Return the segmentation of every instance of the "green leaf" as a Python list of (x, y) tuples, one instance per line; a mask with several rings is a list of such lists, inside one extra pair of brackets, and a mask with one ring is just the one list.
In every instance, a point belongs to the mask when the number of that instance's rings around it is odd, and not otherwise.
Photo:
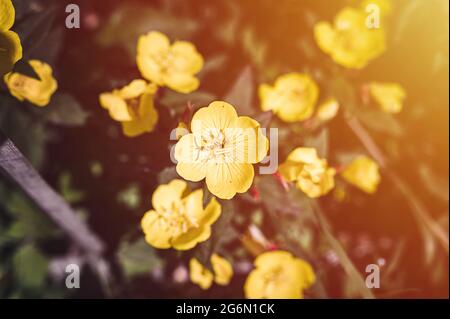
[(354, 114), (365, 126), (372, 130), (379, 132), (388, 134), (394, 137), (400, 137), (404, 135), (404, 131), (401, 125), (395, 117), (394, 115), (386, 113), (380, 110), (374, 109), (355, 109)]
[(47, 37), (52, 28), (53, 22), (55, 18), (57, 10), (60, 9), (56, 6), (51, 6), (40, 12), (37, 12), (29, 16), (25, 19), (19, 24), (15, 26), (15, 31), (20, 35), (21, 42), (23, 49), (23, 59), (28, 60), (34, 56), (34, 51), (43, 50), (42, 43)]
[(196, 107), (201, 107), (206, 106), (213, 101), (216, 100), (216, 96), (208, 92), (204, 91), (197, 91), (187, 94), (180, 94), (176, 92), (172, 91), (166, 91), (164, 95), (160, 100), (160, 103), (166, 106), (176, 114), (181, 115), (184, 111), (189, 102)]
[(252, 101), (254, 93), (253, 75), (250, 66), (246, 66), (241, 72), (231, 88), (224, 98), (224, 102), (225, 101), (235, 106), (237, 110), (239, 115), (250, 115), (255, 112), (252, 109)]
[(28, 199), (18, 193), (13, 193), (13, 194), (6, 204), (7, 211), (11, 213), (14, 220), (12, 224), (7, 231), (6, 234), (9, 238), (17, 239), (26, 238), (38, 239), (51, 237), (57, 234), (57, 230), (52, 222), (42, 213), (33, 207)]
[(70, 173), (68, 172), (63, 172), (59, 177), (59, 187), (61, 194), (67, 202), (72, 203), (70, 204), (76, 203), (82, 200), (85, 196), (84, 192), (79, 190), (75, 189), (72, 184), (72, 177)]
[(48, 262), (46, 258), (31, 244), (28, 244), (23, 246), (18, 249), (13, 257), (14, 277), (23, 287), (31, 289), (39, 289), (44, 285), (47, 274)]
[(118, 201), (126, 206), (130, 209), (135, 209), (139, 206), (141, 202), (141, 198), (140, 191), (138, 185), (134, 184), (131, 184), (125, 189), (121, 191), (118, 195)]
[(45, 110), (45, 119), (49, 122), (55, 124), (67, 126), (80, 126), (84, 125), (89, 115), (89, 113), (83, 110), (81, 106), (78, 102), (72, 95), (63, 93), (56, 93), (52, 98), (51, 102)]
[(177, 174), (175, 166), (171, 166), (163, 169), (158, 175), (158, 183), (161, 184), (167, 184), (174, 179), (179, 178), (178, 174)]
[(127, 241), (122, 241), (118, 250), (117, 255), (118, 261), (122, 268), (123, 272), (128, 279), (144, 274), (149, 274), (153, 269), (164, 267), (164, 261), (157, 256), (156, 250), (147, 244), (143, 238), (131, 243)]
[(328, 156), (329, 140), (329, 131), (327, 128), (323, 128), (318, 134), (314, 135), (310, 135), (306, 137), (305, 138), (303, 143), (304, 147), (309, 147), (314, 148), (317, 150), (318, 156), (322, 158), (327, 158)]

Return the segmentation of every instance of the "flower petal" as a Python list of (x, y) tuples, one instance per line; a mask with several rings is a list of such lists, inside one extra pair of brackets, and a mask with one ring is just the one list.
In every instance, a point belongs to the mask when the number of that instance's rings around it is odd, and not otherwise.
[(132, 117), (129, 111), (125, 101), (117, 95), (112, 93), (102, 93), (99, 98), (100, 105), (108, 110), (110, 117), (117, 121), (131, 121)]
[(316, 149), (312, 148), (300, 147), (295, 149), (288, 155), (287, 161), (288, 160), (303, 163), (310, 164), (316, 162), (318, 159), (317, 153)]
[(19, 36), (15, 32), (11, 31), (1, 31), (0, 34), (0, 77), (7, 73), (11, 71), (15, 63), (22, 58), (22, 48)]
[(267, 154), (269, 147), (269, 142), (267, 138), (263, 133), (258, 122), (249, 117), (241, 116), (236, 123), (237, 128), (236, 130), (237, 134), (233, 138), (233, 143), (237, 152), (238, 163), (257, 163), (263, 160)]
[(233, 275), (233, 269), (230, 263), (224, 258), (214, 253), (211, 257), (211, 265), (212, 265), (215, 276), (214, 280), (217, 284), (222, 285), (228, 285)]
[(232, 105), (226, 102), (220, 101), (214, 101), (207, 107), (200, 108), (194, 115), (191, 122), (191, 131), (194, 133), (202, 133), (206, 129), (213, 129), (224, 130), (230, 127), (236, 127), (235, 123), (238, 118), (236, 111)]
[(182, 72), (171, 71), (164, 76), (164, 81), (167, 86), (175, 91), (186, 94), (192, 92), (198, 88), (200, 83), (198, 79), (190, 73)]
[(152, 202), (153, 208), (157, 211), (164, 210), (171, 211), (173, 204), (180, 201), (183, 195), (187, 188), (187, 184), (184, 180), (174, 179), (169, 184), (161, 185), (156, 189), (152, 196)]
[(296, 181), (302, 169), (302, 165), (298, 162), (287, 160), (287, 161), (283, 163), (279, 166), (278, 170), (281, 175), (286, 181), (291, 182)]
[(221, 210), (221, 206), (217, 200), (213, 197), (206, 207), (205, 208), (205, 209), (200, 212), (198, 212), (197, 216), (196, 216), (200, 224), (207, 225), (211, 225), (218, 219), (221, 214), (222, 208)]
[(213, 274), (200, 263), (196, 258), (192, 258), (189, 263), (190, 277), (191, 281), (196, 284), (200, 286), (203, 290), (209, 289), (213, 282)]
[(188, 180), (193, 181), (200, 181), (206, 177), (206, 160), (199, 157), (200, 156), (197, 139), (198, 139), (198, 134), (191, 134), (193, 133), (182, 136), (178, 142), (175, 147), (175, 151), (174, 155), (177, 162), (176, 170), (179, 175)]
[(0, 31), (6, 31), (10, 29), (13, 26), (15, 18), (15, 10), (11, 0), (0, 0)]
[(120, 90), (120, 97), (126, 100), (136, 98), (143, 94), (146, 90), (147, 86), (147, 84), (144, 80), (138, 79), (139, 80), (134, 80), (129, 84), (124, 87)]
[(174, 63), (173, 67), (177, 70), (183, 72), (194, 74), (200, 71), (203, 66), (204, 62), (202, 56), (198, 52), (196, 48), (192, 43), (185, 41), (175, 41), (171, 48), (171, 52), (174, 57)]
[(178, 250), (187, 250), (195, 247), (198, 243), (206, 241), (210, 237), (211, 233), (211, 228), (208, 226), (201, 226), (196, 228), (191, 229), (177, 237), (173, 238), (171, 243), (174, 248)]
[(206, 183), (209, 190), (218, 197), (224, 199), (230, 199), (235, 196), (236, 193), (242, 193), (247, 191), (250, 187), (253, 181), (254, 175), (254, 169), (252, 164), (244, 163), (208, 163), (207, 166)]
[(164, 220), (160, 219), (155, 211), (151, 210), (145, 214), (141, 221), (141, 226), (145, 235), (145, 239), (147, 243), (154, 247), (161, 249), (166, 249), (171, 247), (170, 240), (172, 235), (168, 227), (164, 224)]

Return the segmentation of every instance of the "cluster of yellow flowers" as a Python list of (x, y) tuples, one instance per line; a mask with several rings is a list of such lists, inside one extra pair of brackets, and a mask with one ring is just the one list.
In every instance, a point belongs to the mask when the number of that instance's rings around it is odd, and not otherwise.
[(115, 120), (121, 122), (123, 133), (129, 138), (153, 131), (158, 120), (158, 113), (154, 105), (154, 97), (157, 92), (158, 87), (166, 86), (180, 93), (189, 93), (197, 89), (200, 81), (194, 76), (203, 68), (203, 59), (192, 43), (184, 41), (176, 41), (171, 45), (167, 36), (157, 31), (152, 31), (138, 39), (136, 63), (141, 74), (149, 83), (142, 79), (134, 80), (128, 85), (121, 89), (99, 95), (101, 106), (108, 110), (111, 117)]
[(215, 253), (211, 255), (210, 262), (214, 273), (213, 273), (201, 264), (196, 258), (192, 258), (189, 263), (190, 273), (190, 278), (192, 282), (200, 286), (200, 288), (205, 289), (205, 290), (210, 288), (213, 282), (219, 285), (228, 285), (233, 275), (233, 269), (230, 263), (224, 258)]
[[(176, 171), (185, 180), (196, 182), (204, 180), (209, 192), (223, 200), (231, 199), (238, 193), (247, 193), (254, 180), (254, 166), (265, 158), (269, 149), (269, 143), (258, 122), (248, 116), (239, 116), (232, 105), (223, 101), (215, 101), (196, 111), (192, 118), (189, 131), (187, 125), (180, 126), (187, 132), (181, 134), (175, 147)], [(192, 43), (185, 41), (170, 42), (167, 36), (156, 30), (138, 38), (136, 63), (143, 79), (135, 79), (124, 87), (99, 94), (100, 105), (108, 111), (111, 118), (121, 123), (124, 135), (132, 137), (155, 130), (158, 120), (158, 114), (154, 101), (159, 87), (167, 87), (184, 95), (195, 90), (201, 85), (196, 75), (203, 67), (203, 57)], [(212, 226), (221, 215), (221, 203), (214, 197), (205, 204), (203, 189), (190, 190), (186, 181), (175, 179), (166, 184), (158, 186), (152, 196), (152, 209), (144, 214), (141, 225), (147, 243), (155, 248), (166, 249), (188, 250), (209, 239)], [(313, 31), (318, 46), (338, 64), (347, 68), (361, 69), (385, 51), (385, 28), (367, 28), (364, 9), (347, 7), (338, 12), (333, 24), (319, 21)], [(314, 117), (322, 124), (337, 116), (340, 102), (333, 98), (325, 98), (316, 109), (319, 98), (319, 87), (309, 74), (293, 72), (279, 76), (272, 84), (261, 84), (258, 91), (261, 110), (275, 113), (281, 120), (289, 123), (305, 121)], [(27, 100), (38, 106), (46, 106), (58, 86), (49, 64), (36, 60), (28, 61), (40, 79), (36, 79), (11, 71), (13, 66), (23, 55), (18, 35), (10, 30), (14, 22), (14, 8), (10, 0), (0, 0), (0, 71), (12, 95), (21, 101)], [(315, 276), (312, 266), (304, 260), (295, 257), (290, 253), (282, 250), (262, 253), (254, 262), (255, 268), (249, 275), (243, 288), (247, 298), (303, 298), (303, 291), (314, 284)], [(279, 167), (280, 175), (310, 197), (315, 198), (326, 195), (334, 188), (337, 170), (329, 166), (327, 160), (319, 157), (315, 148), (298, 147), (293, 150)], [(190, 280), (206, 290), (214, 283), (227, 286), (233, 275), (233, 267), (226, 259), (215, 253), (210, 258), (211, 270), (194, 258), (190, 260)], [(380, 182), (379, 165), (367, 156), (359, 156), (341, 170), (340, 175), (349, 183), (368, 193), (375, 193)], [(401, 86), (394, 83), (373, 82), (368, 85), (368, 92), (384, 112), (397, 113), (401, 111), (406, 94)], [(382, 13), (388, 14), (391, 7), (383, 6)]]
[(0, 0), (0, 76), (4, 76), (4, 80), (11, 94), (19, 100), (22, 101), (26, 100), (38, 106), (42, 107), (48, 105), (53, 94), (57, 88), (57, 83), (52, 74), (52, 68), (44, 62), (37, 60), (32, 60), (28, 61), (33, 70), (40, 79), (36, 79), (16, 72), (10, 72), (15, 64), (22, 58), (22, 48), (19, 36), (14, 32), (9, 29), (14, 25), (15, 17), (15, 10), (11, 0)]
[[(238, 193), (247, 192), (254, 179), (254, 164), (263, 160), (268, 151), (268, 140), (262, 133), (259, 123), (249, 117), (239, 116), (233, 106), (223, 101), (214, 101), (209, 106), (198, 109), (191, 119), (190, 129), (184, 124), (178, 128), (182, 134), (177, 134), (178, 141), (175, 147), (176, 170), (179, 175), (189, 181), (197, 182), (204, 179), (209, 192), (222, 199), (231, 199)], [(152, 196), (153, 210), (147, 212), (142, 219), (142, 227), (148, 243), (157, 248), (190, 249), (210, 237), (211, 226), (221, 214), (221, 204), (213, 198), (203, 209), (203, 190), (187, 193), (187, 184), (180, 180), (174, 180), (167, 185), (160, 185)], [(167, 38), (160, 33), (152, 32), (139, 39), (137, 62), (143, 76), (158, 86), (167, 86), (181, 93), (186, 93), (196, 89), (200, 84), (193, 75), (201, 69), (203, 60), (193, 45), (187, 42), (175, 42), (171, 47)], [(274, 85), (262, 84), (258, 87), (262, 111), (271, 111), (285, 122), (305, 121), (313, 117), (323, 123), (335, 117), (339, 109), (339, 102), (333, 98), (325, 99), (315, 110), (319, 95), (318, 85), (308, 74), (289, 73), (276, 78)], [(303, 291), (315, 282), (314, 271), (309, 263), (284, 251), (265, 252), (255, 259), (255, 268), (249, 275), (244, 287), (246, 298), (303, 298)], [(345, 9), (336, 20), (335, 30), (325, 23), (319, 23), (315, 30), (319, 46), (331, 55), (336, 62), (348, 67), (361, 68), (384, 50), (384, 35), (382, 31), (369, 32), (361, 24), (361, 12), (356, 9)], [(300, 147), (293, 150), (279, 168), (280, 175), (287, 181), (292, 182), (309, 197), (314, 198), (325, 195), (333, 189), (336, 170), (328, 165), (327, 160), (319, 158), (315, 149)], [(142, 108), (144, 103), (148, 104), (147, 109), (155, 110), (150, 96), (146, 101), (144, 94), (154, 95), (155, 89), (149, 90), (143, 81), (135, 92), (129, 93), (128, 87), (101, 96), (102, 105), (109, 109), (111, 116), (123, 124), (133, 119), (132, 101)], [(214, 253), (211, 257), (211, 271), (194, 258), (189, 263), (191, 281), (206, 290), (215, 282), (220, 285), (227, 285), (233, 274), (232, 266), (227, 260)], [(368, 193), (374, 193), (380, 180), (377, 163), (367, 157), (363, 156), (357, 158), (343, 169), (340, 174), (344, 179)], [(370, 83), (370, 93), (384, 111), (394, 113), (401, 109), (404, 92), (397, 84)], [(148, 125), (146, 131), (151, 131), (156, 119)], [(114, 98), (116, 107), (112, 107)]]

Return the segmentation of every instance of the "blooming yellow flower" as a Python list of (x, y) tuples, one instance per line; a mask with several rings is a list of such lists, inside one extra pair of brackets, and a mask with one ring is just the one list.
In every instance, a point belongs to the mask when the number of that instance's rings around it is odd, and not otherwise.
[(115, 120), (121, 122), (123, 132), (126, 136), (131, 137), (137, 136), (143, 133), (153, 131), (158, 119), (158, 114), (154, 104), (154, 96), (157, 90), (156, 84), (148, 84), (143, 80), (134, 80), (128, 85), (119, 90), (115, 90), (108, 93), (102, 93), (99, 98), (101, 106), (108, 110), (111, 117)]
[(318, 86), (316, 84), (307, 74), (295, 73), (288, 73), (277, 78), (273, 86), (266, 84), (259, 85), (259, 96), (261, 103), (261, 107), (263, 111), (271, 110), (276, 114), (284, 121), (289, 122), (293, 122), (305, 120), (312, 116), (319, 92)]
[(329, 168), (326, 159), (320, 159), (317, 155), (315, 148), (306, 148), (300, 147), (293, 150), (288, 156), (287, 160), (279, 166), (279, 171), (282, 177), (288, 181), (296, 183), (296, 186), (310, 197), (315, 198), (327, 194), (334, 186), (334, 176), (336, 172), (334, 168)]
[(332, 119), (337, 115), (339, 108), (339, 104), (337, 100), (333, 98), (330, 98), (323, 102), (318, 108), (317, 113), (316, 111), (316, 116), (320, 121), (324, 122), (328, 121)]
[(286, 251), (273, 251), (266, 252), (258, 256), (254, 262), (255, 268), (248, 276), (244, 286), (244, 290), (246, 298), (255, 299), (269, 298), (270, 299), (296, 299), (303, 298), (303, 291), (313, 285), (315, 281), (315, 274), (310, 264), (304, 260), (296, 258)]
[(214, 280), (217, 284), (222, 285), (228, 285), (233, 275), (233, 269), (231, 265), (226, 259), (222, 257), (217, 254), (212, 254), (211, 259), (211, 265), (212, 265), (215, 276)]
[(186, 41), (176, 41), (171, 45), (169, 40), (166, 35), (156, 31), (153, 31), (139, 37), (137, 49), (137, 65), (143, 77), (155, 83), (159, 86), (166, 86), (180, 93), (189, 93), (197, 89), (199, 85), (199, 80), (194, 76), (203, 68), (203, 58), (197, 51), (195, 46), (191, 43)]
[(199, 285), (203, 289), (209, 289), (214, 281), (217, 285), (225, 286), (229, 284), (231, 279), (233, 276), (233, 268), (229, 262), (224, 258), (216, 254), (212, 254), (210, 259), (212, 267), (214, 274), (199, 262), (196, 258), (192, 258), (189, 263), (189, 274), (193, 283)]
[(384, 112), (389, 113), (399, 113), (402, 109), (404, 100), (406, 96), (406, 92), (399, 84), (393, 83), (385, 83), (373, 82), (369, 84), (369, 92), (373, 99), (377, 102), (379, 106)]
[(159, 186), (153, 194), (152, 199), (153, 210), (148, 211), (142, 218), (141, 224), (146, 240), (150, 245), (161, 249), (174, 248), (178, 250), (187, 250), (206, 240), (210, 237), (211, 230), (211, 226), (221, 214), (221, 206), (214, 197), (203, 209), (203, 192), (200, 188), (187, 195), (187, 184), (185, 181), (176, 179), (167, 184)]
[(200, 263), (195, 257), (190, 260), (190, 277), (192, 282), (200, 286), (203, 290), (209, 289), (214, 281), (215, 283), (223, 286), (228, 285), (233, 275), (233, 270), (231, 265), (226, 259), (222, 257), (217, 254), (212, 254), (211, 259), (210, 257), (211, 264), (214, 274)]
[(0, 77), (7, 73), (11, 71), (15, 63), (22, 58), (22, 48), (19, 36), (14, 32), (10, 30), (14, 23), (15, 17), (15, 10), (11, 0), (0, 0)]
[(39, 78), (39, 80), (19, 73), (11, 72), (4, 76), (4, 80), (11, 94), (21, 101), (27, 100), (38, 106), (46, 106), (50, 101), (51, 97), (57, 88), (57, 83), (52, 74), (52, 69), (50, 65), (38, 60), (30, 60), (29, 63)]
[(190, 181), (199, 181), (205, 178), (207, 186), (211, 193), (223, 199), (230, 199), (237, 193), (246, 192), (251, 186), (254, 176), (254, 169), (252, 164), (259, 162), (266, 156), (268, 149), (268, 140), (262, 133), (258, 122), (248, 117), (238, 116), (233, 106), (225, 102), (215, 101), (208, 106), (200, 109), (194, 114), (191, 123), (191, 129), (192, 133), (184, 135), (175, 146), (175, 158), (178, 162), (176, 168), (179, 175)]
[(362, 155), (354, 159), (344, 170), (341, 175), (346, 181), (355, 186), (366, 192), (371, 194), (376, 192), (380, 179), (379, 168), (378, 164), (367, 156)]
[(325, 53), (329, 54), (336, 63), (348, 68), (360, 69), (366, 66), (369, 62), (382, 54), (385, 50), (385, 37), (384, 28), (368, 28), (366, 25), (367, 14), (362, 10), (346, 7), (339, 12), (335, 18), (333, 26), (328, 22), (320, 22), (315, 25), (314, 30), (314, 34), (317, 44)]
[(213, 282), (214, 276), (211, 271), (210, 271), (201, 264), (196, 258), (192, 258), (190, 261), (189, 265), (190, 271), (190, 277), (191, 281), (199, 286), (203, 289), (206, 290), (210, 288)]

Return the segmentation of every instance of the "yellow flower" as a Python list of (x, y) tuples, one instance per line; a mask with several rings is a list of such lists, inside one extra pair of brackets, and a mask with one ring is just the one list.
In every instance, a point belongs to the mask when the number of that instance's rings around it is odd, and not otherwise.
[(223, 286), (228, 285), (233, 275), (233, 270), (231, 265), (226, 259), (222, 257), (217, 254), (212, 254), (211, 259), (210, 257), (211, 264), (214, 274), (201, 264), (195, 257), (190, 260), (190, 277), (192, 282), (200, 286), (203, 290), (209, 289), (214, 281), (215, 283)]
[(222, 285), (228, 285), (233, 275), (233, 270), (231, 264), (224, 258), (216, 254), (212, 254), (211, 259), (211, 265), (212, 265), (215, 276), (214, 280), (217, 284)]
[(341, 175), (346, 181), (355, 186), (368, 193), (372, 194), (376, 192), (380, 180), (379, 167), (377, 163), (371, 159), (366, 156), (362, 155), (353, 160), (344, 170)]
[(11, 94), (21, 101), (27, 100), (38, 106), (46, 106), (50, 101), (51, 97), (57, 88), (57, 83), (52, 74), (52, 69), (50, 65), (38, 60), (30, 60), (29, 63), (39, 78), (39, 80), (19, 73), (12, 72), (5, 75), (4, 80)]
[(335, 18), (333, 26), (328, 22), (320, 22), (315, 25), (314, 30), (314, 34), (317, 44), (325, 53), (329, 54), (336, 63), (348, 68), (359, 69), (364, 67), (372, 60), (376, 58), (385, 51), (385, 34), (383, 28), (368, 28), (366, 25), (367, 14), (362, 10), (347, 7), (341, 10)]
[(300, 147), (293, 150), (288, 156), (287, 160), (279, 166), (279, 171), (282, 177), (288, 181), (292, 182), (296, 182), (296, 186), (310, 197), (315, 198), (327, 194), (334, 186), (334, 176), (336, 172), (334, 168), (329, 168), (326, 159), (320, 159), (317, 155), (315, 148), (306, 148)]
[(200, 188), (187, 195), (187, 184), (185, 181), (176, 179), (167, 184), (159, 186), (153, 194), (152, 199), (153, 210), (148, 211), (142, 218), (141, 224), (146, 240), (150, 245), (161, 249), (174, 248), (178, 250), (187, 250), (206, 240), (210, 237), (211, 230), (211, 226), (221, 214), (221, 206), (214, 197), (203, 209), (203, 192)]
[(262, 133), (258, 122), (248, 117), (238, 116), (233, 106), (225, 102), (215, 101), (208, 106), (200, 109), (194, 114), (191, 124), (192, 133), (184, 135), (175, 146), (175, 158), (178, 162), (176, 169), (179, 175), (188, 180), (197, 182), (205, 178), (207, 186), (211, 193), (223, 199), (231, 199), (237, 193), (246, 192), (251, 186), (254, 176), (254, 169), (252, 164), (259, 162), (266, 156), (268, 149), (268, 140)]
[(288, 73), (277, 78), (273, 86), (266, 84), (259, 85), (259, 97), (261, 101), (261, 107), (263, 111), (271, 110), (276, 114), (284, 121), (289, 122), (293, 122), (305, 120), (312, 116), (319, 92), (318, 86), (316, 84), (307, 74), (293, 73)]
[(377, 102), (379, 106), (384, 112), (389, 113), (399, 113), (402, 109), (404, 100), (406, 96), (406, 92), (399, 84), (393, 83), (385, 83), (373, 82), (369, 84), (369, 92), (373, 99)]
[(15, 17), (15, 10), (11, 0), (0, 0), (0, 77), (7, 73), (11, 71), (15, 63), (22, 58), (22, 48), (19, 36), (14, 32), (10, 30), (14, 23)]
[(248, 276), (244, 286), (244, 290), (246, 298), (255, 299), (269, 298), (270, 299), (296, 299), (303, 298), (303, 291), (313, 285), (315, 281), (315, 274), (310, 264), (304, 260), (296, 258), (286, 251), (273, 251), (266, 252), (258, 256), (254, 262), (255, 268)]
[(180, 93), (189, 93), (197, 89), (199, 85), (199, 80), (194, 76), (203, 68), (203, 59), (192, 43), (185, 41), (176, 41), (171, 45), (169, 40), (166, 35), (156, 31), (152, 31), (145, 35), (141, 36), (138, 41), (137, 52), (137, 65), (143, 77), (155, 83), (159, 86), (166, 86)]
[(115, 90), (109, 93), (102, 93), (99, 98), (101, 106), (108, 110), (111, 117), (115, 120), (121, 122), (123, 132), (126, 136), (131, 137), (137, 136), (146, 132), (152, 132), (158, 120), (158, 114), (154, 104), (154, 96), (157, 90), (156, 84), (148, 84), (143, 80), (133, 80), (130, 84), (119, 90)]
[(339, 104), (337, 100), (333, 98), (331, 98), (322, 103), (318, 108), (316, 115), (316, 116), (320, 121), (324, 122), (328, 121), (332, 119), (337, 115), (339, 108)]
[(196, 258), (192, 258), (189, 265), (190, 267), (190, 278), (193, 283), (197, 284), (201, 288), (205, 290), (209, 289), (212, 285), (214, 276), (211, 271), (210, 271), (201, 264)]

